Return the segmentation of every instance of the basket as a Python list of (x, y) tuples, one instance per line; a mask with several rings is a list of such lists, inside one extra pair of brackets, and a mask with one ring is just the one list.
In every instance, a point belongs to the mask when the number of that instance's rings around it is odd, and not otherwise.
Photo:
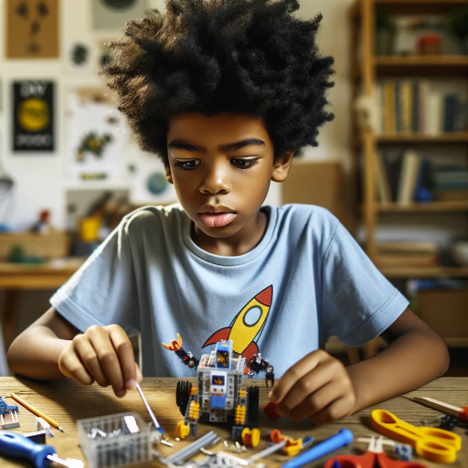
[(64, 231), (53, 231), (46, 234), (41, 234), (25, 232), (26, 233), (0, 233), (0, 260), (5, 261), (9, 256), (14, 245), (18, 244), (22, 246), (28, 256), (35, 256), (50, 259), (67, 257), (69, 253), (70, 238), (68, 233)]
[[(90, 468), (107, 468), (133, 465), (152, 461), (152, 437), (147, 424), (138, 413), (120, 413), (114, 415), (78, 420), (77, 422), (78, 432), (81, 448), (86, 458)], [(125, 417), (134, 417), (139, 430), (136, 434), (129, 431)], [(100, 430), (106, 437), (97, 436), (93, 439), (93, 434), (99, 433)]]

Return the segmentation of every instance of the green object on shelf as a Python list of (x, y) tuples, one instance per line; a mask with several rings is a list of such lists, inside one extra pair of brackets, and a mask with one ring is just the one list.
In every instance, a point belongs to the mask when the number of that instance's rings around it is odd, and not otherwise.
[(461, 8), (454, 10), (450, 13), (449, 13), (447, 18), (448, 20), (447, 26), (449, 31), (451, 35), (458, 39), (463, 53), (468, 55), (468, 5)]
[(8, 261), (12, 263), (29, 264), (33, 264), (37, 265), (45, 263), (45, 259), (41, 257), (35, 256), (28, 256), (22, 244), (14, 244), (11, 249), (8, 257)]

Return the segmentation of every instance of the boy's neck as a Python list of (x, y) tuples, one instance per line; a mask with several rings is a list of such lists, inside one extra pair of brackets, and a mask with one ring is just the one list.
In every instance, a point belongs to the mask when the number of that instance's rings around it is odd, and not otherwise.
[(208, 252), (216, 255), (229, 257), (234, 256), (239, 256), (247, 253), (255, 248), (261, 241), (266, 231), (268, 223), (268, 217), (265, 212), (259, 211), (256, 216), (247, 223), (241, 231), (228, 238), (214, 238), (207, 235), (197, 228), (193, 222), (191, 224), (191, 237), (195, 244), (202, 249)]

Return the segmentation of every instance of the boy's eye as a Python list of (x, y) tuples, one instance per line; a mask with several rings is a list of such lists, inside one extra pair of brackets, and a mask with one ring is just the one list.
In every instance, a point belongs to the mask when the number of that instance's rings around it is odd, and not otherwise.
[(177, 161), (175, 164), (176, 167), (180, 167), (186, 170), (189, 170), (194, 169), (200, 165), (200, 161), (198, 160), (188, 160), (186, 161)]
[(231, 163), (238, 168), (243, 169), (247, 169), (252, 167), (258, 163), (257, 159), (241, 159), (235, 158), (231, 160)]

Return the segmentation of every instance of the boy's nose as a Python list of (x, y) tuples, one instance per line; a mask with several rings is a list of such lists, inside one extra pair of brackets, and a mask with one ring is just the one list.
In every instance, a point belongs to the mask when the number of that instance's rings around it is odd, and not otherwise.
[(204, 177), (200, 185), (199, 189), (201, 193), (211, 194), (224, 193), (229, 193), (231, 190), (231, 186), (227, 172), (225, 168), (221, 167), (213, 167), (206, 170)]

